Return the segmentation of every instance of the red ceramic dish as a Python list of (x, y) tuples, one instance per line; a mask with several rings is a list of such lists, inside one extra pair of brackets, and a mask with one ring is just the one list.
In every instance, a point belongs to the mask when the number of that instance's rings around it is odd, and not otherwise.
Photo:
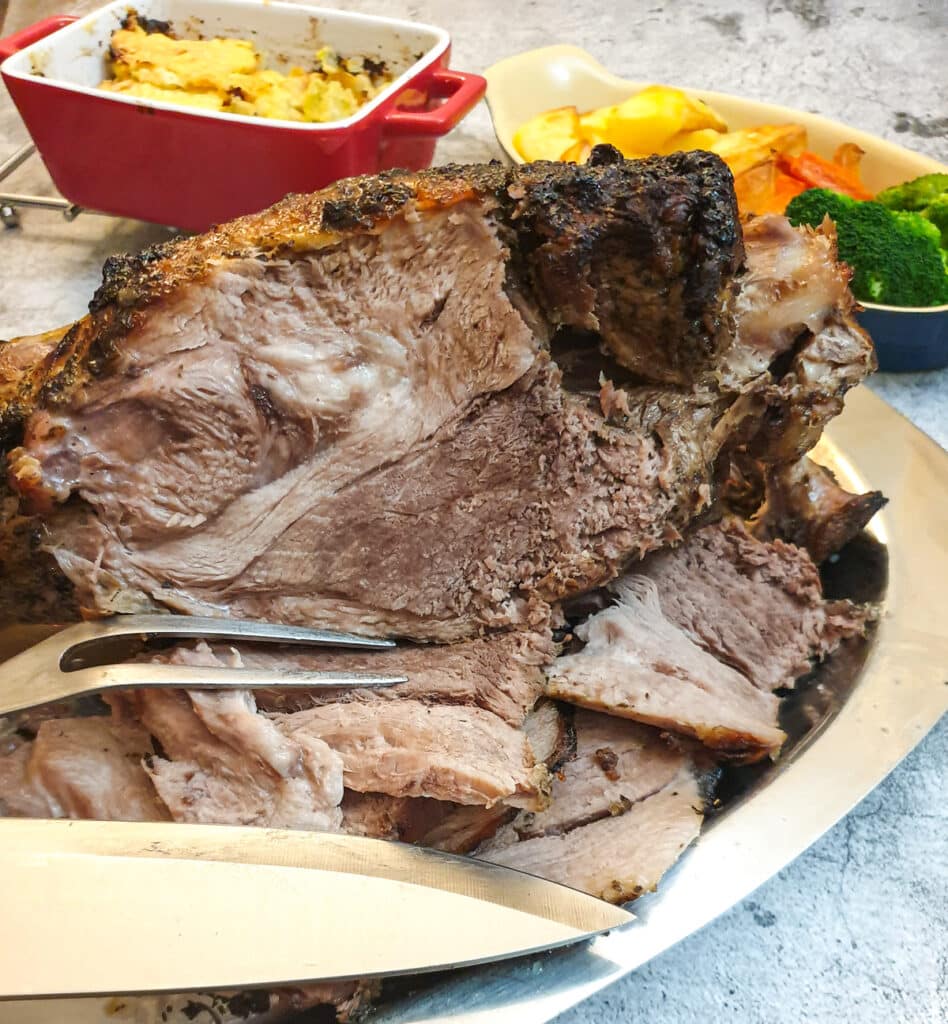
[(325, 124), (305, 124), (196, 110), (99, 91), (111, 35), (128, 13), (129, 0), (120, 0), (77, 21), (65, 16), (49, 18), (0, 41), (0, 73), (58, 189), (70, 201), (82, 207), (194, 230), (268, 206), (288, 193), (314, 191), (340, 178), (398, 166), (417, 169), (431, 165), (436, 139), (453, 128), (481, 98), (486, 87), (482, 77), (448, 69), (450, 42), (447, 32), (431, 26), (310, 7), (239, 0), (144, 0), (134, 6), (141, 15), (168, 21), (181, 33), (248, 38), (278, 67), (310, 63), (317, 47), (328, 44), (343, 54), (384, 60), (397, 76), (387, 88), (349, 119)]

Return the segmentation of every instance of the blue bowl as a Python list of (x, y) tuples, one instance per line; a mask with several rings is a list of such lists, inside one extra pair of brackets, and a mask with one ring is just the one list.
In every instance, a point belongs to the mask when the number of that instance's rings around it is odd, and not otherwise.
[(874, 342), (880, 370), (887, 372), (905, 372), (940, 369), (948, 365), (948, 305), (929, 307), (898, 307), (865, 303), (857, 318)]

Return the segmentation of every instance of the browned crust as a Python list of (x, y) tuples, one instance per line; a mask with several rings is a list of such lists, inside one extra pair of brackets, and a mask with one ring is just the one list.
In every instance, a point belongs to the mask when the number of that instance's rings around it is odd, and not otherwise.
[[(102, 284), (90, 304), (90, 315), (74, 324), (53, 352), (22, 378), (15, 394), (0, 395), (0, 437), (9, 444), (34, 408), (65, 403), (90, 377), (105, 373), (123, 338), (139, 323), (144, 312), (179, 287), (201, 279), (219, 261), (234, 258), (288, 258), (337, 244), (348, 235), (379, 232), (388, 221), (411, 210), (445, 209), (465, 201), (489, 202), (516, 242), (514, 257), (526, 283), (553, 324), (590, 317), (590, 286), (586, 279), (592, 250), (604, 243), (624, 245), (649, 259), (649, 242), (679, 220), (688, 220), (692, 242), (682, 271), (686, 326), (680, 365), (711, 356), (721, 327), (723, 288), (744, 257), (731, 176), (725, 164), (711, 153), (686, 153), (626, 162), (610, 147), (599, 147), (598, 159), (585, 166), (543, 162), (508, 169), (497, 163), (467, 166), (449, 165), (419, 172), (397, 171), (344, 180), (318, 193), (289, 196), (270, 209), (226, 223), (198, 236), (173, 240), (131, 256), (114, 256), (105, 263)], [(656, 257), (656, 275), (676, 273)], [(696, 208), (687, 208), (686, 196), (700, 197)]]

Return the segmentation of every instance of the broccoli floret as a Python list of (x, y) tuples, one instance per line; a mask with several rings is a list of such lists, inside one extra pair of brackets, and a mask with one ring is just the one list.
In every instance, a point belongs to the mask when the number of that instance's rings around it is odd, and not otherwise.
[(899, 211), (912, 211), (917, 212), (930, 221), (938, 228), (940, 235), (940, 245), (943, 250), (948, 249), (948, 174), (940, 173), (933, 173), (883, 191), (876, 196), (876, 200), (891, 209)]
[[(921, 211), (921, 215), (932, 223), (938, 230), (940, 234), (940, 244), (943, 251), (948, 250), (948, 191), (935, 199)], [(948, 253), (944, 254), (948, 257)]]
[(839, 255), (853, 270), (851, 285), (853, 293), (859, 300), (899, 306), (927, 306), (948, 303), (948, 274), (939, 244), (940, 236), (934, 224), (916, 213), (895, 212), (874, 201), (861, 201), (824, 189), (810, 189), (793, 198), (787, 207), (786, 214), (792, 224), (819, 226), (827, 215), (836, 223)]
[(948, 194), (948, 174), (940, 173), (932, 173), (883, 191), (877, 194), (874, 200), (891, 209), (905, 211), (922, 211), (937, 199)]

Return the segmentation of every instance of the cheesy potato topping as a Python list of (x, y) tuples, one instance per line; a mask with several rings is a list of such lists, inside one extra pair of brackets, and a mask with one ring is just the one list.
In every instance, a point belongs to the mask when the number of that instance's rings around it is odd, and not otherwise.
[(249, 41), (231, 38), (192, 40), (174, 38), (165, 24), (157, 32), (146, 22), (144, 26), (131, 13), (122, 28), (112, 34), (108, 68), (111, 77), (100, 84), (102, 89), (126, 95), (228, 113), (303, 122), (329, 122), (350, 117), (392, 80), (375, 64), (360, 58), (342, 59), (326, 46), (317, 52), (311, 70), (293, 66), (286, 74), (263, 68), (261, 56)]

